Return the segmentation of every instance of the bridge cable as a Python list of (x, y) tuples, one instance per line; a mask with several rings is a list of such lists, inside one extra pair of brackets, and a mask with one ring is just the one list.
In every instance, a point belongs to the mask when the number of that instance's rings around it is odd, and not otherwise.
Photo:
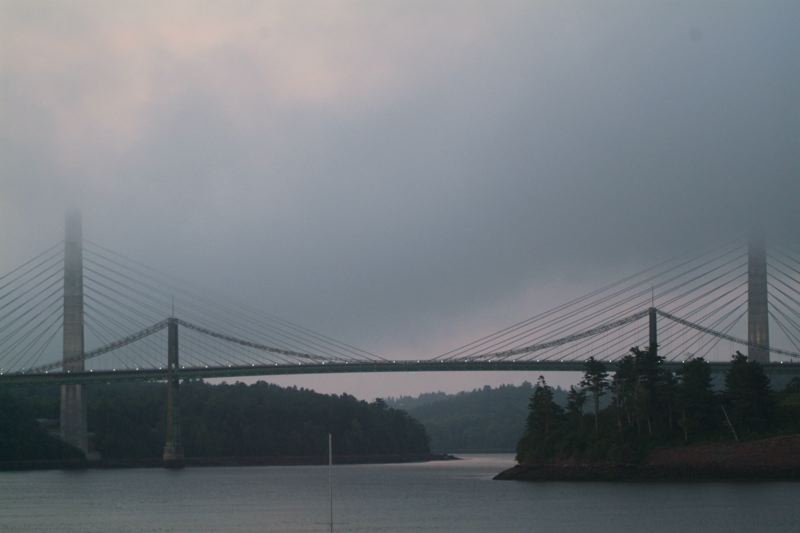
[[(43, 256), (49, 253), (55, 249), (63, 246), (63, 242), (59, 242), (20, 265), (8, 272), (0, 276), (0, 282), (32, 263), (37, 261)], [(12, 284), (17, 280), (31, 272), (43, 264), (62, 254), (63, 250), (59, 250), (57, 253), (39, 262), (29, 269), (28, 269), (19, 276), (11, 280), (0, 286), (0, 292)]]
[[(565, 310), (568, 316), (573, 316), (598, 304), (598, 302), (590, 300), (608, 291), (652, 271), (674, 262), (676, 260), (668, 260), (628, 277), (554, 308), (540, 313), (499, 331), (483, 337), (443, 354), (438, 358), (452, 359), (458, 357), (466, 351), (478, 348), (484, 349), (486, 345), (496, 339), (506, 336), (543, 319), (560, 320)], [(679, 264), (666, 271), (659, 272), (611, 294), (601, 298), (600, 302), (609, 300), (660, 277), (671, 270), (694, 263), (704, 256), (700, 258), (692, 257), (687, 260), (680, 260)], [(729, 243), (720, 248), (724, 251), (719, 257), (715, 257), (712, 262), (728, 255), (738, 247), (731, 249)], [(583, 304), (571, 312), (567, 310), (577, 304)], [(703, 255), (716, 254), (718, 249)]]
[[(386, 360), (376, 355), (340, 342), (287, 321), (261, 312), (248, 309), (243, 306), (239, 305), (239, 309), (235, 310), (236, 314), (253, 322), (251, 314), (259, 314), (269, 320), (280, 322), (286, 326), (294, 329), (296, 338), (297, 332), (317, 337), (316, 338), (318, 343), (320, 339), (326, 339), (332, 343), (340, 346), (340, 349), (356, 350), (362, 353), (362, 356), (380, 360)], [(206, 305), (210, 303), (217, 307), (226, 300), (222, 298), (218, 299), (210, 299), (204, 296), (199, 296), (193, 292), (182, 288), (172, 286), (179, 292), (187, 295), (194, 300), (198, 300), (202, 302)], [(148, 278), (160, 282), (160, 280), (152, 275), (137, 271), (128, 265), (124, 265), (112, 259), (98, 254), (94, 252), (95, 255), (100, 257), (104, 260)], [(149, 270), (169, 279), (175, 279), (171, 276), (163, 273), (151, 267), (95, 244), (96, 246), (113, 254), (124, 258), (127, 260), (140, 265)], [(289, 333), (283, 330), (282, 335), (289, 335)], [(258, 323), (260, 327), (265, 327), (264, 323)], [(229, 304), (225, 304), (230, 311), (231, 307)], [(271, 329), (275, 330), (275, 326), (269, 326)]]
[[(600, 317), (598, 322), (609, 319), (603, 316), (616, 309), (618, 316), (627, 311), (618, 309), (619, 305), (647, 296), (649, 301), (650, 289), (642, 290), (626, 298), (621, 302), (612, 300), (617, 296), (628, 291), (624, 290), (602, 299), (598, 302), (591, 302), (591, 306), (611, 301), (609, 305), (593, 312), (588, 317), (584, 316), (577, 318), (559, 328), (552, 334), (559, 334), (568, 331), (570, 327), (584, 323), (588, 319)], [(576, 310), (563, 315), (553, 317), (546, 323), (524, 332), (502, 342), (496, 342), (488, 348), (495, 349), (499, 347), (507, 347), (513, 342), (530, 338), (533, 333), (551, 325), (578, 316), (587, 306), (582, 309)], [(658, 284), (659, 288), (684, 277), (686, 272)], [(706, 262), (690, 270), (695, 270), (700, 267), (716, 261), (730, 253), (729, 252), (719, 257), (715, 257), (711, 262)], [(677, 286), (670, 288), (667, 292), (675, 291), (690, 282), (685, 281)], [(627, 310), (629, 311), (637, 307), (641, 304), (636, 304)]]
[(716, 331), (710, 329), (700, 325), (690, 322), (668, 313), (657, 309), (657, 313), (661, 316), (670, 320), (678, 322), (690, 328), (705, 332), (744, 346), (760, 349), (796, 358), (800, 357), (800, 353), (793, 352), (755, 343), (750, 343), (749, 341)]
[[(8, 364), (9, 369), (16, 368), (18, 364), (23, 362), (30, 351), (41, 339), (45, 335), (50, 331), (54, 324), (57, 325), (62, 316), (62, 315), (55, 316), (55, 321), (51, 321), (49, 325), (36, 334), (25, 347), (21, 348), (15, 357)], [(21, 343), (26, 341), (33, 335), (29, 334), (9, 348), (7, 352), (12, 353)], [(49, 320), (53, 318), (54, 313), (51, 312), (35, 326), (38, 328)], [(58, 307), (52, 311), (59, 312)]]
[[(151, 275), (144, 273), (138, 273), (137, 271), (137, 275), (143, 275), (151, 279), (155, 279)], [(137, 280), (137, 283), (142, 284), (152, 289), (153, 289), (151, 285)], [(119, 275), (125, 276), (126, 278), (130, 279), (130, 276), (128, 276), (119, 272), (115, 272)], [(98, 256), (104, 260), (109, 261), (114, 261), (102, 256)], [(195, 295), (190, 293), (191, 299), (198, 299)], [(288, 334), (285, 332), (277, 332), (281, 335), (285, 336)], [(180, 292), (187, 292), (182, 289), (179, 289)], [(123, 268), (131, 269), (122, 265)], [(303, 341), (300, 338), (300, 342), (306, 342), (308, 341)], [(263, 336), (263, 331), (259, 334)], [(118, 261), (114, 263), (119, 265)], [(241, 328), (241, 324), (237, 324)], [(261, 323), (260, 326), (264, 326)], [(97, 253), (93, 255), (98, 255)]]

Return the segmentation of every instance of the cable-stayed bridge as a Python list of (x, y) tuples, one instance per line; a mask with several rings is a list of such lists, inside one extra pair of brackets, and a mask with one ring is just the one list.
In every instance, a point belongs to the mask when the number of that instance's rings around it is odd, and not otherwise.
[(800, 373), (800, 250), (767, 250), (760, 241), (722, 243), (701, 252), (661, 263), (566, 303), (441, 354), (409, 359), (390, 359), (257, 310), (227, 301), (110, 249), (82, 238), (79, 215), (68, 216), (66, 239), (0, 277), (0, 383), (50, 383), (62, 385), (61, 429), (63, 438), (86, 451), (86, 413), (82, 383), (140, 380), (166, 380), (168, 425), (165, 459), (181, 458), (177, 402), (180, 379), (324, 373), (448, 371), (581, 371), (589, 356), (613, 364), (633, 347), (657, 346), (667, 365), (675, 368), (690, 358), (705, 357), (715, 368), (724, 369), (737, 349), (766, 365), (768, 372)]

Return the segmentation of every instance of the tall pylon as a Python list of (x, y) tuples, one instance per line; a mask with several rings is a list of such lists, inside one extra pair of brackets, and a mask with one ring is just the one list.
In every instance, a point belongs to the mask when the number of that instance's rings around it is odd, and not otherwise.
[(748, 246), (748, 344), (748, 359), (764, 364), (769, 363), (770, 359), (769, 349), (763, 347), (769, 347), (769, 325), (767, 271), (766, 246), (762, 233), (751, 236)]
[[(71, 211), (66, 215), (64, 271), (63, 318), (63, 372), (80, 372), (84, 370), (84, 313), (81, 214), (77, 211)], [(88, 450), (86, 401), (82, 384), (61, 385), (60, 420), (61, 439), (87, 454)]]
[(168, 350), (167, 383), (166, 425), (165, 446), (163, 452), (163, 461), (166, 467), (183, 467), (184, 455), (181, 439), (181, 434), (179, 400), (179, 377), (176, 375), (179, 369), (178, 321), (172, 316), (168, 321)]

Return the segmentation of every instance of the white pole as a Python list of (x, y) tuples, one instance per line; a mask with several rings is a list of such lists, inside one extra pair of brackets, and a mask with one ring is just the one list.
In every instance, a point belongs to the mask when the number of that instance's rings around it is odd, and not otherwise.
[(333, 523), (333, 495), (332, 472), (332, 466), (333, 462), (332, 455), (332, 436), (330, 432), (328, 435), (329, 475), (329, 491), (330, 513), (330, 531), (333, 532), (334, 530)]

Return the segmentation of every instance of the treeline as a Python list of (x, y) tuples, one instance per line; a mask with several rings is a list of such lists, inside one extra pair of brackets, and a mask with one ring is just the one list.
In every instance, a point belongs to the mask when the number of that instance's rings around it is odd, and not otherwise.
[[(343, 455), (429, 454), (428, 437), (423, 426), (403, 411), (390, 408), (380, 399), (369, 403), (348, 395), (323, 395), (307, 389), (285, 388), (263, 382), (249, 385), (239, 383), (215, 385), (198, 381), (181, 384), (180, 403), (183, 446), (187, 457), (323, 456), (327, 449), (327, 434), (332, 432), (337, 453)], [(163, 451), (165, 427), (165, 389), (163, 384), (115, 384), (87, 386), (89, 429), (96, 449), (105, 459), (158, 459)], [(19, 403), (27, 405), (29, 414), (37, 418), (58, 418), (58, 388), (24, 387), (13, 391)]]
[(799, 433), (800, 426), (800, 379), (794, 378), (781, 393), (774, 393), (762, 366), (737, 352), (724, 378), (724, 389), (718, 392), (712, 387), (711, 365), (702, 358), (692, 359), (673, 372), (664, 367), (664, 359), (654, 351), (633, 348), (630, 353), (617, 362), (613, 374), (605, 364), (592, 358), (587, 361), (583, 378), (579, 385), (570, 388), (565, 409), (555, 401), (553, 390), (541, 375), (530, 398), (525, 432), (517, 447), (517, 459), (520, 463), (577, 462), (640, 462), (651, 448), (694, 442), (747, 439), (783, 433)]
[[(524, 429), (527, 412), (527, 403), (533, 392), (533, 385), (527, 381), (518, 386), (504, 385), (495, 388), (487, 386), (455, 394), (435, 393), (425, 393), (415, 397), (387, 398), (389, 405), (403, 409), (424, 425), (431, 439), (431, 449), (435, 452), (451, 453), (478, 452), (513, 452)], [(566, 392), (555, 388), (554, 400), (563, 406), (566, 402)]]
[(69, 460), (83, 460), (82, 452), (64, 443), (60, 440), (48, 434), (37, 422), (34, 408), (29, 404), (9, 394), (0, 394), (0, 462), (9, 461)]

